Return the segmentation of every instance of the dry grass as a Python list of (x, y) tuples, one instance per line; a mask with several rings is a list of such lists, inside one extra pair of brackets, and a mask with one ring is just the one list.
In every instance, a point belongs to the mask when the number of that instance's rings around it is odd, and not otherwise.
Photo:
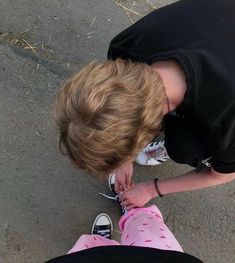
[[(141, 17), (154, 10), (158, 8), (154, 6), (153, 6), (151, 2), (148, 0), (144, 0), (134, 1), (135, 0), (130, 1), (118, 0), (114, 3), (117, 5), (123, 10), (124, 14), (128, 17), (132, 24), (133, 22), (134, 24), (135, 19), (139, 17)], [(143, 8), (141, 11), (137, 10), (136, 6), (140, 6), (139, 5), (143, 7)]]
[(35, 45), (28, 42), (25, 37), (27, 32), (31, 30), (29, 29), (28, 29), (24, 31), (19, 33), (20, 34), (15, 34), (11, 32), (4, 32), (0, 33), (0, 37), (7, 42), (11, 44), (19, 47), (25, 49), (29, 50), (34, 53), (37, 53), (37, 47), (35, 47)]
[(53, 57), (54, 57), (55, 53), (49, 46), (52, 38), (51, 32), (49, 35), (49, 38), (45, 45), (42, 41), (42, 43), (34, 44), (29, 41), (29, 31), (32, 31), (38, 28), (34, 28), (32, 29), (28, 29), (24, 31), (19, 33), (7, 32), (0, 32), (0, 39), (2, 39), (4, 41), (13, 45), (29, 51), (35, 54), (37, 54), (36, 53), (45, 57), (49, 59)]

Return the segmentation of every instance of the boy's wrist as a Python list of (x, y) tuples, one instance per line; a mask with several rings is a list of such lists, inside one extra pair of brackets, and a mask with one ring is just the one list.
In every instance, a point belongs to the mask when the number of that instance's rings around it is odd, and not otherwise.
[(152, 199), (153, 198), (158, 197), (158, 194), (156, 190), (154, 181), (149, 181), (151, 182), (147, 182), (146, 184), (148, 192)]
[(163, 197), (162, 191), (160, 191), (159, 187), (159, 183), (158, 178), (155, 178), (154, 181), (155, 189), (159, 197)]

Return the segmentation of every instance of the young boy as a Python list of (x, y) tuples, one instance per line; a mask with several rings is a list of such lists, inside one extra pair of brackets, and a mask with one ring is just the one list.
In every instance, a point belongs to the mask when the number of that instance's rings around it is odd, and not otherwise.
[[(99, 64), (91, 63), (70, 79), (58, 95), (55, 110), (57, 122), (60, 129), (60, 145), (71, 159), (80, 167), (96, 173), (116, 172), (116, 192), (124, 191), (122, 198), (122, 205), (129, 209), (142, 206), (154, 197), (177, 192), (188, 191), (222, 184), (233, 180), (235, 176), (235, 53), (234, 45), (235, 37), (235, 2), (231, 0), (220, 1), (198, 0), (184, 0), (157, 10), (146, 16), (114, 38), (111, 43), (108, 54), (108, 61)], [(164, 161), (168, 154), (174, 161), (196, 167), (193, 171), (173, 178), (139, 184), (131, 187), (132, 164), (139, 152), (159, 134), (163, 127), (165, 135), (165, 144), (161, 148)], [(141, 154), (144, 163), (148, 165), (148, 158), (158, 160), (158, 146), (149, 145)]]

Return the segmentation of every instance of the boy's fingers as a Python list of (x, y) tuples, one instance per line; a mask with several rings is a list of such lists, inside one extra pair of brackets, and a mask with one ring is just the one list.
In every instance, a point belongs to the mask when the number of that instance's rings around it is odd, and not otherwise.
[(128, 205), (124, 208), (129, 211), (130, 210), (134, 208), (135, 208), (135, 206), (131, 204), (132, 205)]
[(124, 189), (123, 184), (119, 182), (115, 182), (115, 192), (117, 192), (118, 193), (123, 191)]
[(120, 205), (124, 208), (128, 210), (128, 207), (130, 209), (135, 207), (135, 205), (127, 200), (123, 201), (121, 201)]
[(128, 201), (123, 201), (122, 203), (121, 201), (121, 206), (124, 207), (125, 207), (131, 204), (128, 203)]
[(127, 190), (131, 185), (131, 178), (128, 176), (127, 175), (125, 179), (125, 184)]
[(113, 188), (115, 188), (115, 192), (117, 193), (121, 192), (119, 190), (119, 185), (116, 181), (115, 183), (115, 187)]
[(119, 183), (121, 182), (115, 182), (115, 192), (119, 193), (120, 192), (122, 191), (122, 184)]

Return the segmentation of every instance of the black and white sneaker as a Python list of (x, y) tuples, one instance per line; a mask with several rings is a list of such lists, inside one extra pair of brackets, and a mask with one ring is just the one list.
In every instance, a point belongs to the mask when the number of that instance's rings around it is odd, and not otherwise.
[(115, 199), (118, 203), (119, 204), (121, 209), (121, 213), (122, 215), (125, 214), (126, 210), (124, 206), (123, 208), (121, 205), (120, 194), (116, 193), (115, 188), (115, 174), (113, 173), (109, 175), (108, 181), (108, 185), (111, 192), (115, 195)]
[(111, 239), (111, 237), (113, 230), (113, 226), (111, 218), (106, 214), (104, 213), (100, 213), (95, 219), (92, 227), (91, 234), (96, 234), (106, 238)]
[(98, 193), (108, 199), (116, 201), (119, 205), (121, 210), (121, 215), (125, 214), (126, 210), (124, 206), (123, 208), (120, 203), (121, 203), (120, 196), (120, 194), (115, 192), (115, 174), (113, 173), (109, 175), (108, 179), (108, 183), (109, 189), (111, 193), (111, 194)]
[(149, 144), (138, 154), (135, 160), (135, 162), (141, 165), (156, 165), (160, 164), (170, 158), (169, 157), (168, 155), (164, 144), (166, 142), (163, 140), (159, 140), (161, 141), (156, 141)]

